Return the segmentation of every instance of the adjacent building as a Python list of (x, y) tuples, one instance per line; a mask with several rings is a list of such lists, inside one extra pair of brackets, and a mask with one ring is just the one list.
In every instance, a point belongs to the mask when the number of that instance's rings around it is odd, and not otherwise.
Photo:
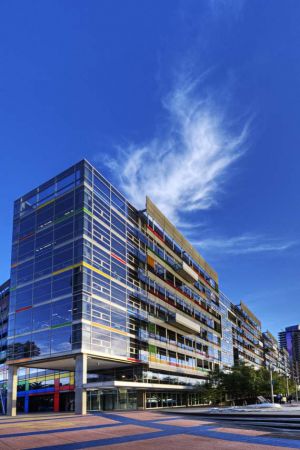
[(262, 336), (263, 340), (264, 358), (264, 364), (266, 368), (275, 372), (283, 376), (290, 377), (290, 366), (289, 362), (288, 353), (284, 348), (281, 349), (278, 342), (275, 338), (270, 331), (265, 331)]
[(7, 368), (5, 364), (7, 357), (7, 344), (8, 322), (9, 300), (9, 290), (10, 284), (9, 280), (0, 285), (0, 413), (5, 413), (6, 395)]
[(139, 409), (202, 404), (198, 386), (206, 381), (210, 372), (215, 369), (229, 370), (235, 362), (243, 361), (259, 368), (265, 363), (260, 322), (244, 303), (236, 306), (219, 290), (218, 274), (214, 270), (150, 200), (146, 198), (145, 208), (139, 211), (93, 167), (83, 160), (15, 201), (14, 210), (11, 277), (0, 289), (0, 393), (8, 414), (15, 415), (17, 406), (19, 411), (73, 411), (82, 415), (88, 410)]
[(234, 307), (232, 303), (229, 299), (224, 293), (220, 291), (220, 305), (219, 305), (221, 317), (222, 324), (221, 331), (222, 329), (221, 350), (221, 369), (224, 371), (230, 370), (230, 368), (235, 364), (234, 357), (234, 341), (232, 329), (233, 329), (233, 320), (235, 325), (236, 316), (231, 313)]
[(233, 350), (234, 360), (235, 363), (243, 362), (252, 366), (256, 369), (261, 368), (264, 364), (264, 357), (262, 337), (261, 324), (260, 320), (256, 317), (252, 311), (247, 307), (245, 303), (242, 302), (237, 305), (232, 305), (231, 310), (229, 313), (229, 317), (232, 323)]
[(292, 377), (299, 385), (300, 379), (300, 324), (292, 326), (286, 327), (284, 331), (279, 332), (279, 341), (281, 349), (285, 349), (288, 352), (291, 370)]

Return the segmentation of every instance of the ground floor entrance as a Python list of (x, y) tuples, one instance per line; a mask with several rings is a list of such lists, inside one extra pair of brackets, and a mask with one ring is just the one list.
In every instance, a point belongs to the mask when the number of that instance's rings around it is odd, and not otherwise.
[(124, 410), (150, 409), (159, 408), (165, 408), (187, 406), (194, 406), (204, 404), (199, 393), (183, 391), (184, 392), (172, 391), (147, 391), (127, 389), (122, 389), (100, 390), (96, 389), (87, 391), (87, 411), (101, 411)]
[(93, 390), (87, 392), (87, 411), (99, 411), (122, 410), (134, 410), (138, 409), (138, 401), (141, 395), (142, 394), (135, 390), (125, 389), (116, 389), (112, 390)]

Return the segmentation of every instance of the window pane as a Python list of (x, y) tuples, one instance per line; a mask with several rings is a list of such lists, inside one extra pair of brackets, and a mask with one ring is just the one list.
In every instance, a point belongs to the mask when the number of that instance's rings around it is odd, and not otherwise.
[(64, 300), (52, 303), (52, 323), (51, 321), (52, 326), (61, 324), (72, 321), (72, 300), (73, 299), (69, 298)]
[(28, 309), (30, 310), (21, 311), (17, 313), (16, 312), (15, 323), (15, 334), (20, 334), (25, 333), (31, 331), (32, 311), (32, 309)]
[(38, 330), (44, 328), (50, 327), (51, 325), (50, 318), (51, 308), (51, 304), (47, 304), (39, 307), (33, 308), (32, 312), (33, 322), (33, 330)]
[(46, 330), (48, 331), (44, 331), (32, 334), (32, 356), (38, 356), (45, 355), (50, 353), (50, 330)]
[(54, 329), (52, 329), (51, 340), (51, 354), (56, 353), (70, 351), (71, 349), (71, 329), (70, 325), (65, 327)]

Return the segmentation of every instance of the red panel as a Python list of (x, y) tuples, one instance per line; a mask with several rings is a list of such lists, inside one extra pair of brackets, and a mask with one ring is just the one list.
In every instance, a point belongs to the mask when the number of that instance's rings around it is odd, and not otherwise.
[(55, 392), (54, 395), (54, 412), (59, 412), (59, 392)]
[(111, 257), (112, 256), (120, 262), (125, 265), (126, 265), (126, 262), (122, 259), (113, 253), (111, 253)]
[(67, 391), (74, 390), (74, 385), (66, 385), (64, 386), (60, 386), (59, 390), (62, 391)]
[(164, 240), (151, 226), (147, 225), (147, 227), (154, 235), (155, 233), (155, 236), (159, 238), (163, 243), (164, 241)]
[(15, 311), (16, 313), (27, 310), (32, 308), (32, 306), (28, 306), (20, 308)]

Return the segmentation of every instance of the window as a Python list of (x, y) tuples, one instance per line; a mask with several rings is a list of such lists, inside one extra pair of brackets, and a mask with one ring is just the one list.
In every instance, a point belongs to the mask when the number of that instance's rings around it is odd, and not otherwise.
[(64, 295), (73, 293), (72, 292), (72, 271), (66, 271), (68, 272), (57, 275), (53, 277), (52, 292), (52, 294), (53, 298)]
[(33, 295), (33, 304), (41, 303), (42, 302), (50, 299), (51, 297), (51, 277), (40, 281), (38, 281), (34, 284)]
[(94, 180), (94, 189), (95, 187), (96, 191), (100, 191), (101, 193), (106, 195), (109, 199), (110, 195), (110, 191), (109, 187), (105, 184), (104, 185), (104, 181), (102, 181), (97, 177), (99, 176), (95, 175)]
[(119, 217), (118, 220), (114, 214), (113, 213), (111, 217), (112, 223), (112, 228), (114, 229), (119, 233), (125, 233), (125, 223), (123, 221), (119, 220)]
[(54, 249), (53, 256), (53, 271), (59, 270), (61, 268), (66, 267), (72, 264), (73, 260), (73, 243), (71, 243), (58, 249)]
[(26, 333), (31, 331), (32, 321), (32, 309), (28, 309), (28, 310), (17, 312), (15, 318), (15, 334), (21, 334)]
[(112, 308), (111, 313), (111, 326), (120, 330), (126, 331), (126, 313), (124, 312), (119, 311), (115, 309), (113, 310)]
[(57, 182), (57, 190), (59, 195), (66, 191), (70, 189), (73, 184), (74, 186), (75, 179), (75, 175), (74, 173), (70, 173), (70, 174), (63, 176), (63, 174)]
[(70, 298), (55, 302), (52, 305), (52, 314), (51, 325), (54, 326), (73, 321), (72, 320), (72, 300), (73, 299)]
[(52, 272), (52, 256), (51, 252), (46, 252), (48, 253), (42, 253), (40, 257), (36, 257), (35, 262), (35, 278), (38, 278), (44, 275), (48, 274)]
[(56, 219), (68, 214), (74, 211), (74, 193), (72, 190), (72, 192), (60, 198), (55, 201), (55, 217)]
[(36, 225), (38, 230), (49, 226), (53, 223), (54, 209), (54, 203), (52, 203), (48, 205), (37, 211), (37, 223)]
[(27, 235), (35, 229), (35, 214), (31, 214), (20, 220), (20, 225), (19, 238), (21, 238)]
[(15, 339), (14, 343), (11, 349), (13, 353), (12, 357), (17, 359), (21, 358), (25, 358), (30, 356), (30, 353), (32, 345), (30, 337), (30, 335), (28, 336), (21, 336)]
[(55, 187), (54, 182), (51, 182), (51, 185), (47, 184), (40, 187), (39, 198), (39, 203), (41, 203), (47, 199), (54, 194), (54, 189)]
[(111, 274), (114, 278), (119, 279), (121, 280), (126, 278), (126, 269), (124, 265), (119, 264), (115, 263), (112, 259), (111, 268)]
[(18, 288), (16, 292), (16, 310), (27, 306), (31, 306), (32, 304), (32, 285), (21, 288)]
[(125, 211), (126, 205), (125, 200), (121, 198), (118, 194), (115, 193), (113, 189), (112, 190), (111, 199), (112, 201), (117, 207), (119, 209), (123, 212)]
[(70, 351), (72, 349), (71, 342), (71, 327), (69, 326), (65, 326), (67, 327), (63, 327), (51, 330), (51, 354), (55, 353), (66, 352)]
[(111, 342), (112, 354), (125, 357), (127, 356), (127, 346), (128, 338), (124, 336), (115, 333), (111, 333)]
[(47, 304), (32, 309), (32, 324), (33, 330), (39, 330), (43, 328), (49, 328), (51, 324), (50, 320), (51, 304)]
[(120, 254), (121, 254), (124, 258), (126, 254), (125, 247), (125, 243), (121, 243), (116, 237), (112, 237), (112, 248), (113, 252), (116, 252)]
[(50, 330), (46, 330), (36, 333), (32, 334), (32, 349), (31, 347), (32, 356), (39, 356), (46, 355), (50, 353)]
[(70, 217), (70, 218), (66, 220), (59, 224), (55, 225), (54, 232), (54, 238), (55, 244), (59, 244), (73, 238), (73, 217)]
[(19, 243), (18, 260), (20, 261), (26, 258), (27, 257), (32, 256), (34, 252), (34, 236), (32, 237), (25, 239), (27, 240), (22, 241)]
[(126, 305), (126, 297), (127, 299), (126, 291), (123, 291), (116, 288), (112, 286), (111, 291), (112, 302), (123, 306)]
[(17, 280), (18, 284), (24, 283), (32, 280), (33, 278), (33, 261), (31, 260), (32, 261), (28, 261), (18, 266), (17, 271)]

